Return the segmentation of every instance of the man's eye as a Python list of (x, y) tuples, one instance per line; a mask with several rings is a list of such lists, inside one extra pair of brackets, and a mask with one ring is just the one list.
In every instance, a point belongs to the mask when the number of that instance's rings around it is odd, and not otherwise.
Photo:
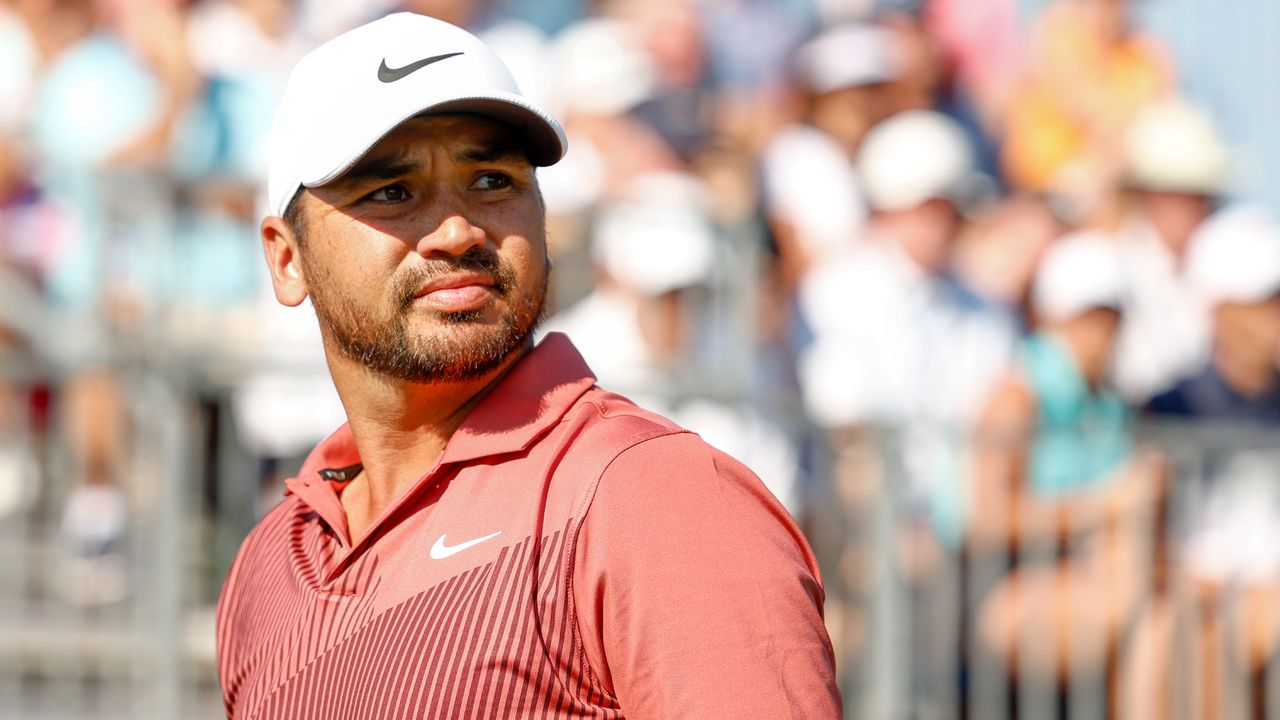
[(503, 189), (512, 185), (512, 180), (507, 174), (496, 172), (482, 174), (472, 185), (473, 189), (490, 191)]
[(369, 200), (382, 203), (398, 203), (408, 199), (407, 189), (402, 184), (394, 184), (377, 190), (367, 196)]

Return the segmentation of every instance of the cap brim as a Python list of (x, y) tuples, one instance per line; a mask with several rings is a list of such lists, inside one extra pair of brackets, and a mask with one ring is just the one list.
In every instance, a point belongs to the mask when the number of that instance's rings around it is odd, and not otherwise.
[(490, 117), (508, 125), (524, 138), (524, 146), (530, 162), (536, 166), (548, 166), (556, 163), (565, 155), (566, 141), (563, 130), (555, 120), (533, 105), (507, 98), (478, 97), (451, 101), (436, 105), (417, 114), (470, 113)]

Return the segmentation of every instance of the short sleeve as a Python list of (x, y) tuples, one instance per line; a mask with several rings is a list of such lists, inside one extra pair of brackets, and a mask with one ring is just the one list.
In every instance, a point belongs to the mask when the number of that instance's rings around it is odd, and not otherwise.
[(813, 553), (789, 515), (749, 470), (689, 432), (649, 439), (624, 451), (604, 470), (578, 535), (572, 588), (583, 649), (604, 690), (615, 697), (630, 720), (689, 718), (839, 718), (841, 702), (834, 682), (833, 653), (822, 619), (823, 592)]

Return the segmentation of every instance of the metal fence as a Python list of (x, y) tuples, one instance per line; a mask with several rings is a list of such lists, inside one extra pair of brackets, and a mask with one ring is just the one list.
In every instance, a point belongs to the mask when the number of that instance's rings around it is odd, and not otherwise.
[[(67, 402), (79, 392), (67, 388), (79, 378), (7, 377), (2, 386), (7, 405), (0, 437), (0, 484), (4, 497), (0, 532), (5, 571), (0, 589), (0, 718), (126, 718), (219, 717), (221, 705), (213, 678), (212, 601), (226, 557), (214, 539), (234, 528), (237, 535), (251, 517), (233, 521), (217, 507), (202, 507), (198, 490), (204, 481), (201, 439), (205, 434), (194, 398), (163, 377), (120, 371), (104, 377), (119, 383), (123, 424), (116, 427), (127, 444), (120, 465), (95, 478), (84, 466), (85, 452), (70, 435)], [(87, 417), (92, 421), (115, 424), (116, 417)]]
[[(959, 524), (944, 506), (961, 504), (975, 452), (971, 441), (931, 429), (834, 437), (834, 471), (811, 527), (811, 536), (826, 570), (827, 611), (850, 718), (1023, 718), (1244, 719), (1280, 717), (1279, 623), (1280, 583), (1280, 436), (1272, 431), (1224, 426), (1163, 424), (1142, 426), (1136, 451), (1114, 476), (1084, 490), (1001, 503), (971, 503)], [(944, 472), (922, 483), (923, 468), (951, 467), (951, 488)], [(950, 462), (938, 464), (939, 448), (950, 448)]]

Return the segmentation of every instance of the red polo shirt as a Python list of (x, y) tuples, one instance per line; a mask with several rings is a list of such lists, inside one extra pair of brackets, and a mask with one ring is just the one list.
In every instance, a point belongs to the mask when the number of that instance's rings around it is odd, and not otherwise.
[(566, 338), (553, 334), (521, 361), (472, 412), (434, 465), (352, 545), (338, 494), (360, 461), (349, 428), (343, 427), (314, 450), (284, 496), (246, 539), (226, 581), (218, 607), (219, 671), (229, 717), (250, 720), (394, 718), (839, 718), (831, 648), (821, 620), (822, 590), (812, 551), (783, 508), (745, 467), (668, 421), (596, 386), (591, 372)]

